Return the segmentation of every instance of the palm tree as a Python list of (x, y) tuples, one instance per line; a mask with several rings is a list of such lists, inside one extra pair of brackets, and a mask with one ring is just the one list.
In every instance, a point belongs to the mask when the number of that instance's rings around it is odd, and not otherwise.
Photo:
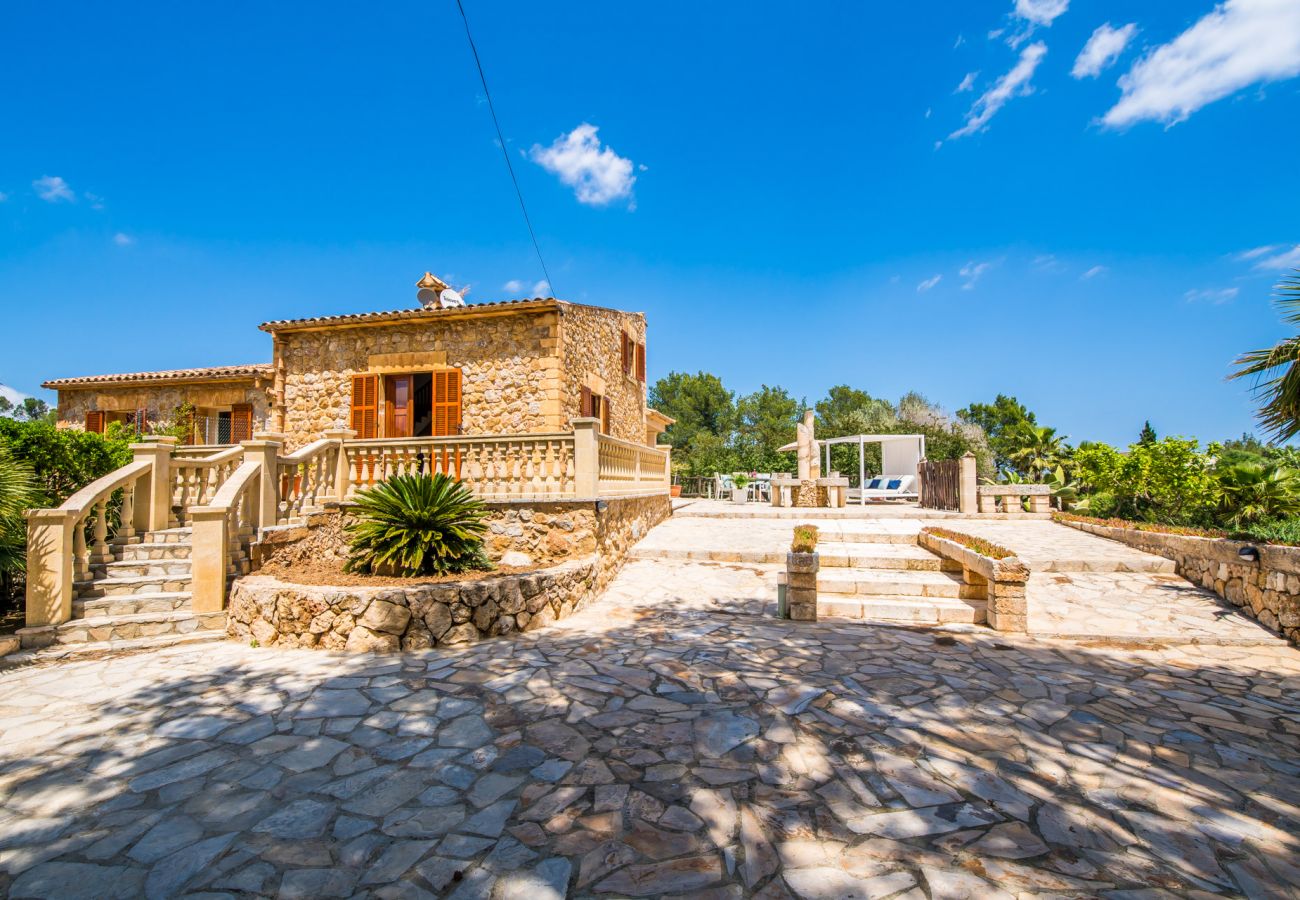
[(1239, 463), (1226, 467), (1219, 475), (1223, 509), (1233, 526), (1238, 528), (1258, 522), (1300, 514), (1300, 472), (1276, 464)]
[[(1243, 353), (1234, 363), (1240, 368), (1228, 378), (1235, 379), (1249, 376), (1254, 378), (1253, 392), (1263, 403), (1257, 415), (1262, 427), (1277, 441), (1289, 440), (1300, 432), (1300, 334), (1283, 340), (1272, 347)], [(1300, 326), (1300, 268), (1284, 278), (1275, 288), (1275, 304), (1287, 325)]]
[(38, 501), (35, 476), (30, 466), (12, 457), (4, 447), (0, 445), (0, 596), (8, 596), (11, 587), (13, 576), (25, 570), (26, 534), (26, 524), (23, 515), (26, 509)]
[(1025, 424), (1016, 434), (1018, 446), (1010, 452), (1009, 458), (1021, 473), (1037, 482), (1043, 480), (1046, 475), (1062, 465), (1068, 459), (1069, 451), (1064, 442), (1066, 437), (1057, 435), (1055, 428)]

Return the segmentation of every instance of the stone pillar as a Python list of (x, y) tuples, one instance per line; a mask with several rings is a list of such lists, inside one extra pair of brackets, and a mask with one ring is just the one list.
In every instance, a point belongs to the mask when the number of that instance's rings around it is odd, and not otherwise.
[(192, 508), (192, 547), (191, 569), (192, 608), (195, 615), (220, 612), (224, 608), (229, 550), (227, 520), (227, 510), (217, 507), (201, 506)]
[(1036, 513), (1049, 513), (1051, 508), (1050, 505), (1050, 494), (1036, 494), (1031, 496), (1030, 501), (1030, 511)]
[[(148, 479), (142, 479), (135, 498), (137, 530), (148, 532), (161, 531), (171, 526), (172, 516), (171, 457), (178, 438), (171, 436), (159, 436), (148, 442), (132, 444), (130, 448), (136, 461), (147, 459), (153, 463)], [(145, 523), (144, 528), (140, 526), (141, 520)]]
[(997, 631), (1027, 633), (1027, 603), (1025, 582), (999, 581), (995, 580), (988, 582), (987, 619), (989, 626)]
[(960, 460), (959, 489), (959, 511), (965, 514), (977, 512), (977, 490), (976, 459), (973, 453), (967, 452)]
[(260, 529), (277, 525), (279, 496), (278, 457), (283, 444), (277, 439), (283, 436), (270, 433), (259, 433), (254, 436), (254, 440), (241, 442), (244, 461), (257, 461), (260, 465), (260, 476), (258, 480), (258, 493), (254, 505), (257, 525)]
[(817, 621), (817, 574), (819, 570), (819, 555), (815, 553), (800, 553), (788, 552), (787, 557), (787, 604), (790, 619), (797, 621)]
[(338, 452), (335, 475), (335, 499), (341, 501), (346, 499), (350, 489), (351, 469), (348, 463), (346, 451), (346, 441), (356, 438), (356, 431), (346, 428), (335, 428), (324, 431), (324, 437), (337, 442)]
[(599, 484), (599, 459), (597, 429), (599, 425), (599, 419), (588, 417), (572, 419), (572, 425), (574, 432), (574, 456), (575, 496), (581, 498), (592, 498), (598, 496)]
[(27, 513), (27, 532), (25, 622), (28, 627), (62, 624), (70, 619), (74, 577), (73, 566), (75, 514), (58, 509), (35, 509)]
[(978, 495), (978, 511), (981, 513), (994, 513), (997, 511), (996, 504), (996, 496), (991, 494), (986, 494), (982, 493)]

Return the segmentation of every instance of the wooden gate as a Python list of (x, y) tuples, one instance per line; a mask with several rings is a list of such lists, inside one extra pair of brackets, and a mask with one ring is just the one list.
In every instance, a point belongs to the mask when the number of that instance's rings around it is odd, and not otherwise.
[(922, 461), (918, 467), (921, 483), (919, 503), (922, 508), (957, 511), (960, 507), (960, 481), (961, 459), (951, 459), (949, 460)]

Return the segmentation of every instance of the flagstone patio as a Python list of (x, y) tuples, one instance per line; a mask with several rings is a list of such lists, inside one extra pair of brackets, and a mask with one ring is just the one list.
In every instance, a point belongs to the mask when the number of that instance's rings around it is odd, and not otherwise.
[(974, 630), (955, 634), (853, 623), (794, 624), (763, 616), (772, 587), (763, 566), (644, 560), (629, 564), (600, 602), (545, 631), (449, 651), (365, 657), (216, 644), (7, 671), (0, 680), (0, 892), (12, 897), (206, 896), (527, 898), (629, 896), (742, 897), (1295, 896), (1300, 846), (1300, 652), (1286, 646), (1178, 646), (1133, 650)]

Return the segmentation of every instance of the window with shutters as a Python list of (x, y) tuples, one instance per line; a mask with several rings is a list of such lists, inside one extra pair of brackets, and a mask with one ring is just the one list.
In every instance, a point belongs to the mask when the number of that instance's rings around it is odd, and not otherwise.
[(101, 411), (87, 411), (85, 419), (85, 432), (103, 433), (105, 424), (105, 413)]
[(633, 372), (635, 349), (635, 344), (626, 332), (620, 332), (621, 340), (621, 358), (623, 375), (630, 377)]
[(588, 386), (582, 386), (580, 390), (580, 417), (598, 419), (600, 423), (599, 428), (602, 433), (609, 433), (609, 404), (607, 398), (595, 393)]
[(432, 420), (433, 436), (442, 436), (455, 435), (461, 433), (462, 407), (462, 373), (457, 368), (433, 372), (432, 387), (432, 399), (433, 413)]
[(636, 344), (636, 362), (637, 380), (643, 384), (646, 382), (646, 360), (645, 356), (646, 350), (646, 346), (644, 342)]
[(236, 443), (251, 440), (253, 431), (253, 408), (251, 404), (234, 404), (231, 409), (229, 443)]
[(352, 399), (350, 425), (358, 439), (372, 439), (378, 437), (378, 407), (379, 375), (364, 374), (352, 376)]

